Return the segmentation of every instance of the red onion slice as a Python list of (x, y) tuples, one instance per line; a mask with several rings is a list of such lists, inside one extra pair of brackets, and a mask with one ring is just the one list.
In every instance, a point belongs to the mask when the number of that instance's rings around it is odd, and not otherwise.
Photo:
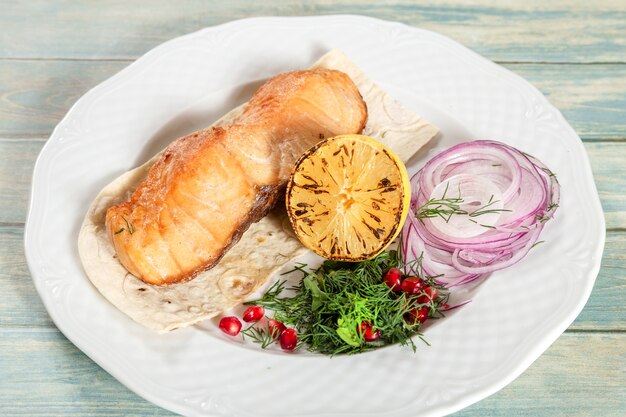
[(412, 189), (411, 212), (403, 228), (401, 250), (406, 263), (421, 258), (422, 273), (431, 276), (441, 276), (438, 280), (449, 286), (461, 285), (472, 281), (488, 273), (511, 266), (523, 258), (537, 241), (546, 221), (554, 216), (560, 197), (560, 187), (553, 173), (539, 160), (508, 145), (494, 141), (474, 141), (453, 146), (431, 159), (411, 180)]

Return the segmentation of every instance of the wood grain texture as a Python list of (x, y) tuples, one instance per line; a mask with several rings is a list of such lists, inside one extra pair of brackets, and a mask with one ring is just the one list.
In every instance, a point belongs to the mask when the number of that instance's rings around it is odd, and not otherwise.
[[(12, 327), (43, 326), (51, 326), (52, 322), (36, 292), (29, 273), (23, 251), (23, 229), (19, 227), (0, 227), (0, 286), (2, 298), (0, 305), (0, 329), (4, 326)], [(612, 232), (608, 234), (602, 262), (602, 267), (591, 296), (585, 307), (570, 329), (579, 331), (588, 330), (626, 331), (626, 307), (623, 302), (626, 298), (626, 232)]]
[(509, 69), (525, 78), (539, 89), (550, 101), (553, 105), (559, 109), (581, 138), (588, 140), (626, 139), (626, 65), (549, 65), (529, 64), (527, 65), (504, 65)]
[[(570, 325), (569, 330), (586, 331), (626, 331), (626, 232), (608, 232), (601, 265), (601, 269), (588, 302), (575, 321)], [(626, 351), (626, 344), (623, 349)]]
[(173, 2), (167, 0), (115, 1), (102, 2), (65, 0), (16, 2), (5, 0), (3, 4), (3, 29), (0, 33), (0, 58), (134, 58), (164, 41), (202, 28), (245, 17), (279, 15), (284, 16), (303, 15), (360, 14), (395, 21), (440, 32), (457, 40), (493, 60), (502, 61), (579, 62), (623, 62), (626, 58), (626, 13), (621, 0), (606, 0), (593, 2), (560, 0), (554, 1), (531, 0), (522, 2), (500, 2), (493, 0), (475, 0), (470, 2), (459, 0), (417, 2), (409, 0), (325, 0), (314, 2), (302, 0), (251, 2), (244, 0), (221, 1), (217, 0), (203, 1), (184, 0)]
[[(131, 62), (105, 61), (47, 61), (29, 60), (23, 61), (0, 61), (0, 91), (2, 95), (0, 102), (0, 136), (17, 136), (48, 135), (75, 101), (88, 90), (126, 66)], [(581, 137), (586, 140), (601, 139), (626, 139), (626, 65), (562, 65), (506, 64), (505, 67), (526, 78), (545, 94), (564, 115)]]
[(0, 132), (5, 132), (4, 136), (41, 135), (48, 136), (77, 99), (90, 89), (128, 65), (128, 62), (52, 61), (0, 61), (0, 92), (2, 96), (0, 103)]
[(0, 173), (0, 225), (23, 225), (27, 214), (31, 180), (35, 161), (45, 142), (40, 140), (0, 139)]
[[(0, 195), (4, 198), (0, 199), (0, 224), (22, 224), (25, 220), (29, 196), (32, 171), (36, 158), (45, 142), (44, 138), (0, 139), (0, 155), (6, 156), (0, 160)], [(591, 161), (594, 177), (605, 213), (607, 228), (612, 229), (625, 228), (626, 222), (626, 142), (599, 142), (591, 141), (584, 144)]]
[(0, 416), (112, 416), (172, 416), (173, 414), (147, 402), (128, 390), (93, 362), (72, 344), (57, 330), (53, 328), (44, 329), (30, 328), (10, 329), (0, 328), (0, 408)]
[(294, 0), (255, 2), (243, 0), (185, 0), (91, 1), (81, 0), (35, 0), (27, 2), (0, 1), (0, 227), (0, 416), (173, 416), (130, 392), (83, 354), (56, 330), (36, 293), (23, 255), (23, 228), (34, 160), (54, 127), (81, 95), (163, 41), (212, 25), (250, 16), (356, 13), (401, 22), (439, 32), (504, 65), (537, 86), (565, 116), (586, 143), (609, 229), (601, 270), (586, 307), (564, 335), (514, 382), (498, 393), (458, 413), (456, 417), (527, 416), (626, 416), (626, 261), (626, 4), (623, 0), (565, 1), (427, 0), (419, 3), (411, 0)]
[[(0, 329), (0, 394), (0, 415), (15, 416), (68, 416), (169, 416), (173, 415), (143, 400), (128, 390), (95, 364), (61, 335), (58, 331), (51, 329), (19, 329), (8, 331)], [(625, 354), (626, 334), (596, 334), (584, 335), (573, 333), (563, 335), (518, 379), (495, 395), (454, 415), (461, 417), (482, 417), (510, 415), (519, 417), (554, 416), (586, 416), (621, 417), (626, 396), (621, 383), (625, 377)]]
[(622, 383), (626, 378), (626, 334), (587, 334), (567, 333), (562, 336), (526, 371), (519, 378), (496, 394), (453, 415), (457, 417), (499, 417), (504, 416), (527, 417), (551, 416), (572, 417), (586, 417), (593, 416), (614, 417), (623, 416), (626, 409), (626, 392)]
[[(0, 303), (0, 332), (4, 329), (18, 327), (42, 327), (55, 328), (43, 304), (36, 291), (29, 271), (26, 262), (23, 249), (23, 227), (0, 227), (0, 295), (3, 299)], [(4, 352), (0, 349), (0, 358)]]
[(585, 147), (588, 153), (592, 167), (594, 177), (605, 215), (606, 225), (607, 229), (626, 229), (626, 140), (625, 142), (609, 143), (585, 143)]

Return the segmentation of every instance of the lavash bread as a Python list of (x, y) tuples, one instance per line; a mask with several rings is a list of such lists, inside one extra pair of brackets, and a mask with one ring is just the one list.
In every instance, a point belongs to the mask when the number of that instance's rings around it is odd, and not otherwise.
[[(130, 274), (119, 262), (105, 228), (105, 215), (108, 208), (125, 200), (145, 178), (150, 168), (158, 158), (159, 153), (145, 164), (122, 175), (106, 186), (93, 201), (81, 226), (78, 242), (79, 254), (87, 276), (102, 295), (121, 311), (140, 324), (160, 332), (166, 332), (211, 318), (238, 305), (250, 294), (262, 285), (280, 268), (306, 252), (293, 233), (283, 207), (277, 207), (267, 216), (251, 226), (215, 267), (200, 274), (191, 281), (166, 287), (149, 285)], [(363, 133), (380, 141), (392, 149), (405, 162), (438, 133), (438, 129), (407, 109), (379, 88), (340, 51), (333, 49), (311, 67), (334, 69), (347, 73), (357, 85), (368, 107), (368, 122)], [(242, 112), (243, 104), (222, 117), (215, 125), (228, 125)]]

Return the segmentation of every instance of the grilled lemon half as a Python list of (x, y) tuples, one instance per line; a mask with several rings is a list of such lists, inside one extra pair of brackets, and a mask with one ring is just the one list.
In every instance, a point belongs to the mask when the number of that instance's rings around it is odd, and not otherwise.
[(302, 244), (324, 258), (345, 261), (362, 261), (373, 257), (380, 253), (397, 237), (408, 213), (410, 201), (410, 184), (405, 165), (391, 150), (373, 139), (362, 135), (341, 135), (323, 141), (309, 150), (298, 160), (288, 183), (286, 197), (287, 211), (295, 232)]

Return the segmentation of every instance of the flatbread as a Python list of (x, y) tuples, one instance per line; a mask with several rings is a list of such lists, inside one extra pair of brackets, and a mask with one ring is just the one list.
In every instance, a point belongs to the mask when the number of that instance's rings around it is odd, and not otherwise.
[[(97, 196), (88, 211), (81, 227), (78, 242), (79, 253), (85, 272), (98, 291), (121, 311), (140, 324), (160, 332), (166, 332), (208, 319), (234, 307), (267, 281), (281, 267), (307, 251), (295, 237), (283, 207), (278, 207), (267, 216), (251, 226), (215, 267), (198, 275), (195, 279), (184, 283), (163, 287), (149, 285), (129, 273), (118, 260), (105, 228), (105, 215), (108, 208), (126, 200), (135, 189), (144, 179), (159, 155), (157, 155), (143, 165), (122, 175), (106, 186)], [(321, 58), (313, 67), (335, 69), (345, 72), (352, 78), (359, 89), (368, 107), (368, 123), (363, 133), (379, 140), (391, 148), (405, 162), (420, 148), (437, 134), (438, 129), (405, 108), (370, 81), (344, 54), (337, 50), (332, 50)], [(243, 104), (220, 119), (215, 125), (227, 125), (243, 111)]]
[(368, 122), (362, 134), (376, 139), (393, 150), (400, 158), (405, 163), (422, 147), (438, 133), (439, 129), (409, 110), (376, 85), (341, 51), (335, 49), (327, 53), (314, 64), (311, 68), (323, 68), (339, 70), (349, 75), (358, 88), (368, 107)]

